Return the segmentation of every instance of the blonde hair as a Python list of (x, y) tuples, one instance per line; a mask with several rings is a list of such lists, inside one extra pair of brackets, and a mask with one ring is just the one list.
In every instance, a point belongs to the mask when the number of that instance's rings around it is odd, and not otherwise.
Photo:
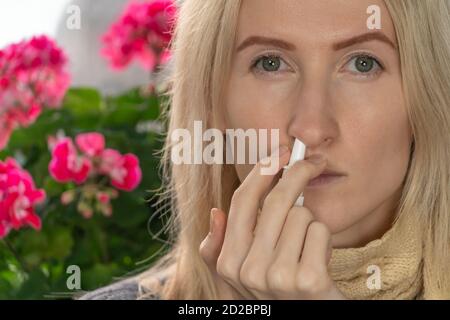
[[(168, 102), (164, 115), (168, 123), (167, 133), (161, 165), (163, 180), (161, 199), (167, 205), (160, 208), (170, 215), (167, 227), (170, 231), (171, 249), (147, 271), (140, 276), (141, 298), (146, 298), (145, 292), (157, 292), (162, 299), (218, 299), (211, 274), (199, 255), (199, 246), (209, 229), (209, 212), (212, 207), (219, 207), (227, 213), (233, 192), (240, 183), (232, 165), (172, 165), (170, 158), (171, 143), (170, 136), (174, 129), (185, 128), (193, 134), (193, 122), (198, 119), (209, 128), (217, 127), (221, 108), (225, 99), (224, 84), (228, 79), (237, 29), (241, 0), (184, 0), (179, 10), (178, 20), (172, 45), (173, 57), (169, 81)], [(400, 53), (404, 92), (414, 139), (410, 162), (397, 215), (398, 220), (415, 218), (422, 227), (425, 239), (424, 270), (434, 282), (424, 284), (430, 290), (424, 294), (426, 298), (450, 298), (450, 201), (449, 196), (450, 180), (450, 56), (450, 3), (445, 0), (428, 1), (418, 0), (384, 0), (395, 24)], [(161, 287), (155, 279), (161, 276), (169, 276), (167, 281)]]

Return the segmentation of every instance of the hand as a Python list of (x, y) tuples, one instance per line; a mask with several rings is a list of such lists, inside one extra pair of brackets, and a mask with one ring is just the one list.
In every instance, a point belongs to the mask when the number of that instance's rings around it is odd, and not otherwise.
[[(208, 265), (215, 278), (220, 295), (226, 299), (344, 299), (329, 275), (327, 268), (331, 255), (331, 239), (329, 230), (323, 223), (316, 221), (308, 208), (293, 206), (296, 200), (310, 180), (319, 175), (326, 168), (326, 161), (314, 163), (313, 159), (296, 162), (277, 183), (274, 175), (261, 175), (261, 161), (255, 166), (233, 195), (228, 220), (223, 210), (212, 209), (214, 232), (209, 234), (202, 243), (200, 251), (202, 257)], [(279, 171), (289, 160), (289, 150), (285, 147), (281, 147), (279, 153), (270, 157), (279, 156)], [(258, 217), (259, 203), (263, 203), (259, 219)]]
[(207, 265), (212, 275), (218, 291), (218, 298), (222, 300), (244, 300), (247, 299), (243, 296), (222, 278), (217, 271), (217, 260), (221, 250), (224, 238), (227, 222), (227, 217), (225, 213), (217, 208), (212, 208), (210, 215), (210, 230), (208, 234), (202, 242), (199, 247), (200, 254)]

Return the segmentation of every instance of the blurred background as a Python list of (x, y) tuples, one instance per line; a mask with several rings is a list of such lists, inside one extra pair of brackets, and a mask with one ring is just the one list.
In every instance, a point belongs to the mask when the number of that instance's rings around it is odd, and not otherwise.
[(70, 2), (70, 0), (43, 0), (37, 1), (27, 0), (7, 1), (0, 2), (0, 31), (1, 29), (0, 47), (3, 47), (13, 42), (20, 41), (25, 37), (29, 37), (39, 33), (43, 33), (54, 36), (60, 19), (62, 14), (65, 10)]
[(130, 1), (124, 0), (2, 0), (0, 4), (0, 299), (69, 299), (73, 296), (145, 270), (167, 250), (169, 245), (163, 227), (168, 218), (160, 209), (157, 192), (161, 184), (158, 165), (165, 124), (160, 119), (166, 85), (163, 80), (170, 65), (170, 42), (176, 15), (176, 3), (171, 0)]

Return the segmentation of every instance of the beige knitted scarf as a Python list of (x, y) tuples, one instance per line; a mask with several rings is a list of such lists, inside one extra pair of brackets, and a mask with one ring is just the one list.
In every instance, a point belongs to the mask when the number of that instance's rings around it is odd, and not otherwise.
[(370, 242), (362, 248), (333, 249), (332, 256), (329, 267), (331, 276), (343, 294), (349, 299), (421, 299), (423, 292), (423, 248), (421, 234), (416, 225), (412, 223), (401, 223), (397, 221), (381, 238)]

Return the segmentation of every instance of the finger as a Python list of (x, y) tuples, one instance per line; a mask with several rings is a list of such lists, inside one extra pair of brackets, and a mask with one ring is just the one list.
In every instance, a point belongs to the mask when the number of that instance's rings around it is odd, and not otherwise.
[[(272, 185), (275, 175), (265, 175), (261, 174), (261, 170), (262, 162), (260, 161), (254, 167), (242, 183), (234, 193), (231, 203), (222, 251), (225, 256), (233, 257), (235, 263), (241, 265), (253, 240), (253, 230), (255, 226), (256, 220), (261, 199)], [(278, 171), (289, 161), (289, 149), (281, 145), (280, 149), (275, 151), (270, 158), (278, 157)], [(235, 269), (239, 266), (234, 266)]]
[(223, 244), (225, 229), (226, 229), (227, 219), (226, 215), (223, 211), (216, 208), (212, 208), (210, 215), (210, 231), (200, 245), (199, 251), (202, 258), (211, 270), (215, 273), (216, 269), (217, 259), (220, 253)]
[(240, 271), (248, 252), (254, 237), (253, 231), (255, 226), (260, 202), (263, 197), (272, 186), (276, 174), (289, 160), (289, 149), (285, 146), (280, 146), (280, 148), (274, 151), (270, 158), (278, 166), (273, 175), (262, 174), (262, 167), (265, 167), (270, 161), (264, 159), (257, 163), (233, 195), (228, 216), (227, 226), (222, 249), (218, 259), (217, 271), (226, 281), (240, 292), (243, 296), (251, 298), (252, 294), (242, 285), (241, 280)]
[(299, 263), (299, 269), (302, 269), (303, 267), (312, 268), (319, 271), (326, 271), (327, 269), (329, 251), (331, 239), (331, 235), (328, 227), (324, 224), (317, 221), (313, 221), (309, 226), (307, 230), (307, 234), (305, 239), (305, 243)]
[(308, 227), (313, 220), (313, 216), (309, 209), (302, 207), (297, 207), (293, 206), (290, 210), (275, 249), (274, 260), (273, 264), (284, 266), (292, 266), (296, 268), (302, 252)]
[(294, 205), (296, 200), (303, 191), (310, 180), (318, 176), (325, 168), (326, 164), (326, 160), (316, 163), (310, 160), (297, 161), (286, 173), (285, 173), (265, 199), (261, 214), (255, 232), (254, 245), (251, 250), (255, 249), (258, 253), (262, 250), (273, 250), (280, 234), (289, 211)]
[[(250, 295), (244, 288), (235, 288), (225, 280), (221, 278), (217, 271), (217, 262), (222, 248), (227, 221), (227, 217), (224, 211), (217, 208), (212, 208), (210, 215), (210, 231), (200, 245), (199, 251), (202, 258), (204, 260), (215, 280), (217, 288), (219, 291), (219, 296), (221, 295), (227, 299), (235, 299), (232, 297), (236, 297), (239, 299), (243, 299), (247, 296), (243, 295), (245, 294), (250, 297)], [(236, 293), (236, 294), (229, 290), (233, 287)]]
[[(210, 269), (213, 275), (217, 276), (217, 286), (220, 292), (221, 289), (229, 293), (229, 290), (225, 287), (228, 286), (234, 289), (238, 295), (237, 296), (233, 294), (233, 297), (237, 297), (240, 299), (254, 299), (254, 296), (245, 288), (244, 288), (240, 282), (233, 281), (228, 277), (222, 277), (218, 269), (218, 261), (223, 247), (224, 237), (227, 226), (227, 216), (224, 211), (216, 208), (211, 209), (210, 232), (202, 243), (200, 247), (202, 257)], [(227, 295), (225, 296), (229, 297), (231, 296)]]

